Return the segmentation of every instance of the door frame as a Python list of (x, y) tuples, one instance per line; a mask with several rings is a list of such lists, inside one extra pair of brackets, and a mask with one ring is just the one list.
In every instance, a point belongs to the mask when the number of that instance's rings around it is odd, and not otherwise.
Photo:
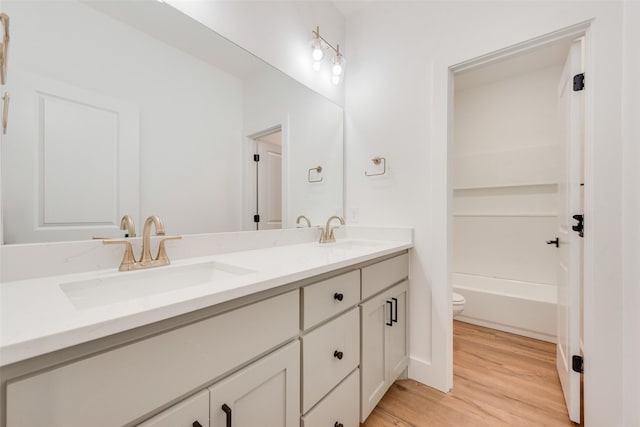
[[(592, 50), (592, 38), (591, 21), (585, 21), (563, 29), (477, 57), (448, 66), (447, 145), (446, 153), (447, 159), (446, 166), (447, 170), (446, 251), (447, 303), (448, 318), (452, 318), (453, 266), (453, 157), (454, 135), (454, 78), (457, 73), (471, 70), (480, 66), (520, 54), (531, 52), (559, 42), (584, 37), (584, 71), (586, 76), (592, 76), (594, 69)], [(592, 218), (594, 210), (594, 186), (590, 184), (594, 181), (593, 155), (594, 135), (593, 123), (594, 109), (594, 90), (585, 90), (584, 137), (584, 214), (586, 218)], [(593, 268), (595, 255), (592, 240), (587, 232), (584, 239), (583, 266), (583, 295), (592, 295), (595, 286)], [(453, 322), (445, 324), (447, 345), (446, 351), (447, 383), (449, 389), (453, 387)], [(586, 342), (591, 335), (590, 328), (594, 321), (594, 307), (587, 304), (587, 299), (583, 297), (583, 307), (582, 318), (584, 330), (583, 337)], [(589, 397), (591, 384), (585, 374), (583, 403), (585, 407)], [(591, 347), (590, 343), (584, 347)], [(594, 81), (588, 77), (588, 81)]]
[(243, 170), (243, 211), (242, 229), (246, 231), (256, 231), (253, 215), (256, 213), (256, 190), (255, 185), (257, 177), (253, 156), (257, 151), (257, 144), (256, 139), (275, 132), (281, 130), (282, 160), (282, 227), (286, 228), (290, 220), (288, 211), (289, 203), (289, 168), (290, 153), (289, 130), (289, 115), (285, 114), (277, 120), (266, 125), (258, 130), (257, 129), (249, 130), (243, 140), (242, 160)]

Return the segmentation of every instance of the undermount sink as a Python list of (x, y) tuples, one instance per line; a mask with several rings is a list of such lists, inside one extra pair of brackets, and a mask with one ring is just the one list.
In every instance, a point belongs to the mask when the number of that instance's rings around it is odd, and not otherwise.
[(163, 293), (209, 283), (214, 283), (241, 276), (255, 272), (255, 271), (228, 264), (216, 262), (208, 262), (190, 265), (162, 267), (150, 270), (121, 273), (90, 279), (64, 283), (58, 285), (76, 308), (81, 309), (95, 307)]

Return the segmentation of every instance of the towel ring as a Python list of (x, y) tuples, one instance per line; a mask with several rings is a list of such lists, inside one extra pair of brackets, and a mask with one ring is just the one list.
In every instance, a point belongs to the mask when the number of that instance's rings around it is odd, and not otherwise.
[(386, 158), (382, 157), (375, 157), (370, 160), (374, 163), (373, 164), (377, 166), (381, 163), (383, 164), (383, 171), (379, 173), (375, 173), (369, 174), (366, 170), (364, 175), (369, 176), (375, 176), (382, 175), (386, 174)]
[(316, 166), (318, 167), (310, 168), (308, 171), (308, 182), (311, 183), (323, 182), (323, 177), (320, 177), (320, 179), (312, 180), (311, 176), (311, 172), (314, 171), (318, 174), (320, 174), (322, 171), (323, 170), (321, 166)]

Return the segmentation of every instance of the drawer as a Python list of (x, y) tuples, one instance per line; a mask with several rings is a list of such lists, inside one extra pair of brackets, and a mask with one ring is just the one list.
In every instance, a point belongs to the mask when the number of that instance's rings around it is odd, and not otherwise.
[(209, 391), (205, 390), (171, 407), (143, 423), (138, 425), (138, 427), (191, 427), (201, 425), (202, 427), (209, 426)]
[(355, 308), (306, 335), (302, 338), (303, 348), (303, 413), (305, 413), (354, 369), (359, 365), (360, 336), (359, 329), (359, 310)]
[(363, 300), (408, 277), (408, 256), (406, 253), (364, 268), (362, 270), (361, 294)]
[(359, 369), (356, 369), (337, 387), (306, 415), (302, 417), (302, 427), (331, 427), (342, 424), (345, 427), (359, 427)]
[(106, 426), (125, 425), (182, 395), (189, 393), (206, 383), (219, 377), (243, 363), (299, 334), (299, 291), (295, 290), (182, 327), (24, 379), (9, 383), (7, 387), (7, 425), (40, 425), (65, 427), (83, 425), (89, 420), (100, 420), (97, 425)]
[(310, 285), (302, 289), (303, 295), (303, 329), (306, 330), (331, 317), (357, 304), (360, 299), (360, 271), (357, 270)]

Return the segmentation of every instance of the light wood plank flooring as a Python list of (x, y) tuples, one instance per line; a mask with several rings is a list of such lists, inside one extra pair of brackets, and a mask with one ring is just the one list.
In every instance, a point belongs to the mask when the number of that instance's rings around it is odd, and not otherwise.
[(533, 426), (576, 426), (568, 417), (555, 367), (555, 345), (541, 341), (460, 322), (454, 321), (454, 388), (450, 393), (444, 394), (411, 380), (397, 381), (389, 390), (362, 427), (379, 427), (402, 426), (429, 427), (452, 426), (456, 427)]

